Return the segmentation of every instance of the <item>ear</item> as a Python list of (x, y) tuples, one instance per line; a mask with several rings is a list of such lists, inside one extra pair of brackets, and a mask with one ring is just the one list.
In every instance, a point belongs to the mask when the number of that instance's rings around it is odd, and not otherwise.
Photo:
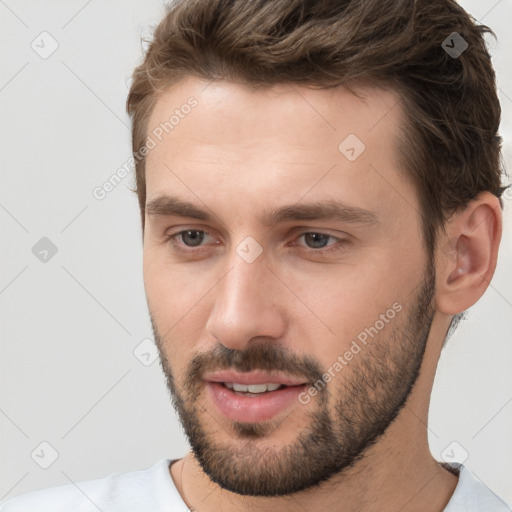
[(502, 232), (502, 214), (499, 199), (489, 192), (482, 192), (464, 208), (453, 214), (446, 224), (444, 233), (440, 232), (436, 252), (436, 300), (437, 310), (448, 315), (452, 315), (462, 312), (477, 302), (486, 290), (493, 276), (496, 267), (498, 251)]

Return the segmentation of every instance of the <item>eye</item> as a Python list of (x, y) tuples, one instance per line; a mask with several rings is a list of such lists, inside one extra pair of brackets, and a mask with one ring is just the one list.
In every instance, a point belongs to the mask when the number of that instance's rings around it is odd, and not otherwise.
[[(343, 250), (346, 245), (350, 244), (350, 239), (343, 239), (325, 233), (317, 232), (304, 232), (297, 237), (296, 240), (304, 239), (306, 246), (302, 244), (291, 244), (302, 247), (305, 252), (312, 255), (322, 255), (333, 252)], [(207, 250), (206, 244), (202, 243), (211, 236), (214, 240), (213, 245), (221, 243), (204, 230), (192, 229), (187, 229), (168, 235), (167, 240), (175, 250), (190, 254), (195, 248), (198, 251), (202, 249)]]
[[(303, 238), (306, 243), (305, 251), (309, 254), (316, 255), (323, 255), (337, 251), (344, 250), (346, 246), (350, 244), (351, 240), (347, 238), (339, 238), (328, 234), (317, 232), (304, 232), (296, 239), (299, 240)], [(338, 243), (332, 243), (328, 244), (329, 239), (334, 241), (338, 241)]]
[(320, 249), (325, 247), (329, 238), (334, 239), (334, 237), (326, 234), (314, 232), (309, 232), (301, 235), (299, 238), (304, 237), (304, 241), (308, 244), (312, 244), (312, 248)]
[(192, 249), (195, 248), (200, 248), (202, 243), (209, 236), (209, 233), (203, 230), (191, 229), (183, 230), (174, 234), (170, 234), (167, 239), (172, 245), (176, 250), (190, 252), (188, 248)]
[(205, 232), (201, 230), (187, 230), (179, 233), (174, 237), (180, 237), (184, 244), (191, 247), (195, 247), (200, 245), (203, 240), (205, 236)]

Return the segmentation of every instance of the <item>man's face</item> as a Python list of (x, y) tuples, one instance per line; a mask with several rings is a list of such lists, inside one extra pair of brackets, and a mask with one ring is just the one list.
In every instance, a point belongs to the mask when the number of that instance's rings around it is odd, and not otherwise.
[[(263, 496), (282, 495), (308, 488), (351, 466), (377, 442), (399, 412), (415, 383), (433, 315), (434, 269), (423, 248), (418, 200), (399, 163), (396, 150), (399, 125), (403, 122), (395, 94), (368, 87), (362, 99), (343, 89), (317, 91), (285, 84), (256, 92), (231, 83), (206, 83), (190, 79), (175, 86), (159, 99), (148, 123), (148, 136), (194, 96), (198, 105), (180, 110), (180, 119), (146, 156), (147, 203), (144, 238), (144, 279), (153, 328), (171, 394), (197, 460), (211, 479), (232, 492)], [(312, 204), (344, 206), (337, 215), (324, 217)], [(197, 215), (177, 201), (189, 203), (206, 215)], [(237, 384), (256, 386), (241, 389)]]

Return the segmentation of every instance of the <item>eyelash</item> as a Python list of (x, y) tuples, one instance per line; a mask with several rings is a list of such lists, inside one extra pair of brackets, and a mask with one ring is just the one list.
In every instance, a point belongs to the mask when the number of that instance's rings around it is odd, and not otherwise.
[[(297, 238), (300, 238), (308, 234), (315, 234), (328, 237), (330, 239), (338, 240), (339, 244), (333, 244), (326, 249), (324, 248), (315, 249), (302, 246), (308, 255), (328, 255), (334, 252), (343, 250), (345, 246), (352, 242), (348, 239), (342, 239), (329, 234), (315, 231), (306, 231), (299, 234)], [(201, 245), (196, 248), (179, 244), (176, 239), (180, 236), (190, 231), (195, 232), (201, 232), (209, 235), (208, 231), (196, 229), (187, 229), (178, 232), (167, 237), (166, 241), (170, 243), (174, 248), (180, 252), (185, 253), (202, 252)], [(183, 247), (188, 247), (188, 249), (184, 249)]]

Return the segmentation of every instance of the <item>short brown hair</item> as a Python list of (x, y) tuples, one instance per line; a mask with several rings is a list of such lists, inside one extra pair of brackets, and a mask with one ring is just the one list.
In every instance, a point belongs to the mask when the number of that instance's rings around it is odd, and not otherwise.
[[(361, 82), (388, 87), (398, 92), (407, 123), (401, 129), (400, 156), (417, 192), (421, 210), (425, 246), (431, 255), (434, 251), (437, 231), (458, 208), (466, 205), (482, 191), (489, 191), (499, 198), (505, 187), (501, 187), (501, 138), (497, 135), (501, 111), (496, 89), (495, 76), (484, 38), (485, 33), (493, 33), (487, 26), (477, 25), (474, 19), (453, 0), (178, 0), (169, 4), (165, 17), (156, 28), (142, 64), (135, 69), (126, 108), (132, 119), (132, 144), (134, 155), (139, 153), (147, 137), (147, 121), (160, 94), (183, 78), (191, 76), (207, 80), (229, 80), (257, 87), (266, 87), (286, 82), (321, 88), (353, 85)], [(136, 187), (144, 228), (145, 188), (145, 161), (143, 157), (136, 162)], [(446, 51), (455, 46), (455, 40), (467, 47), (459, 56)]]

